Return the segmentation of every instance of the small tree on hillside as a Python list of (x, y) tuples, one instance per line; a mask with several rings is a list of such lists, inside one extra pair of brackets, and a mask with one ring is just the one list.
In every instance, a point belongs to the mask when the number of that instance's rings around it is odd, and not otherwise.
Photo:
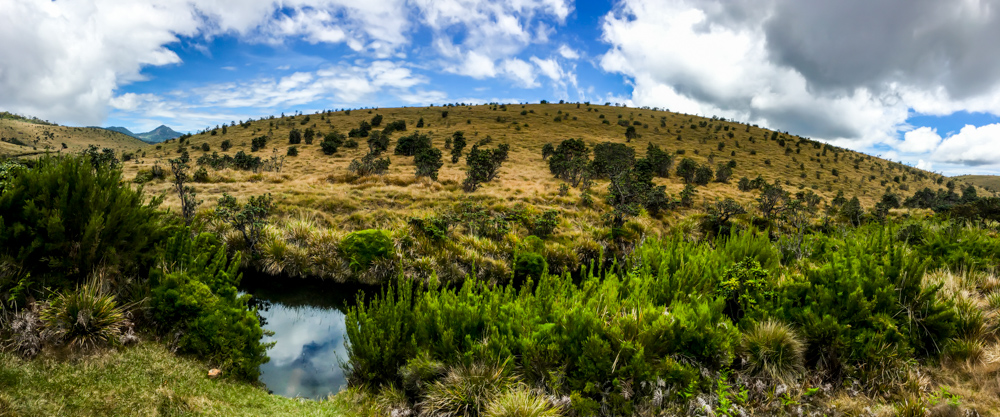
[(195, 189), (187, 184), (191, 180), (188, 173), (189, 167), (186, 161), (179, 159), (170, 159), (171, 169), (174, 175), (174, 179), (173, 183), (176, 190), (181, 201), (181, 213), (185, 221), (186, 227), (192, 224), (197, 206), (201, 203), (196, 197)]
[(560, 143), (558, 147), (553, 151), (552, 155), (548, 160), (550, 171), (554, 176), (570, 183), (572, 187), (577, 187), (580, 183), (588, 178), (591, 163), (589, 156), (590, 151), (582, 139), (567, 139)]
[(302, 139), (302, 133), (298, 130), (296, 129), (292, 129), (289, 133), (289, 144), (294, 145), (301, 143)]
[(677, 176), (683, 179), (687, 183), (693, 183), (698, 169), (698, 165), (693, 159), (689, 158), (683, 158), (677, 166), (676, 172)]
[(630, 142), (631, 140), (639, 138), (640, 136), (636, 131), (635, 126), (631, 125), (626, 128), (625, 137), (627, 142)]
[(758, 205), (758, 209), (764, 218), (772, 221), (783, 209), (782, 205), (787, 199), (787, 193), (778, 185), (766, 185), (757, 199)]
[(669, 178), (671, 169), (673, 168), (674, 160), (674, 155), (668, 153), (664, 151), (657, 145), (656, 145), (651, 142), (647, 145), (646, 158), (650, 163), (656, 176), (664, 178)]
[(422, 149), (415, 155), (414, 162), (416, 166), (416, 177), (426, 176), (436, 181), (438, 178), (438, 172), (443, 164), (442, 159), (442, 153), (439, 149), (431, 147)]
[(457, 163), (462, 155), (462, 153), (466, 145), (466, 140), (462, 131), (457, 131), (453, 134), (452, 141), (452, 150), (451, 148), (452, 157), (451, 159), (452, 163)]
[(635, 150), (625, 144), (609, 142), (604, 142), (594, 146), (594, 158), (592, 164), (591, 172), (594, 177), (601, 178), (609, 178), (615, 172), (621, 172), (635, 166)]
[(262, 238), (264, 229), (267, 224), (267, 219), (274, 207), (270, 194), (258, 196), (251, 196), (245, 204), (240, 205), (235, 198), (223, 192), (223, 196), (219, 198), (215, 213), (219, 219), (231, 225), (233, 229), (241, 233), (247, 247), (252, 254), (259, 254), (257, 245)]
[(473, 192), (480, 187), (481, 184), (497, 178), (499, 170), (503, 162), (507, 160), (509, 149), (509, 144), (500, 144), (496, 149), (488, 150), (479, 149), (479, 145), (474, 145), (468, 154), (467, 159), (468, 170), (466, 179), (463, 182), (463, 189), (467, 192)]

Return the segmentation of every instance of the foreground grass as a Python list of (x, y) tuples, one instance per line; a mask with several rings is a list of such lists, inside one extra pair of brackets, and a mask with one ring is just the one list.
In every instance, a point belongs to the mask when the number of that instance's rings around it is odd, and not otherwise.
[(194, 359), (177, 357), (160, 344), (147, 342), (118, 351), (113, 350), (78, 358), (60, 358), (50, 355), (29, 360), (7, 353), (0, 353), (0, 416), (105, 416), (118, 415), (141, 416), (221, 415), (232, 416), (280, 415), (299, 416), (329, 416), (342, 414), (332, 402), (300, 400), (268, 394), (265, 390), (248, 384), (222, 379), (208, 379), (206, 366)]

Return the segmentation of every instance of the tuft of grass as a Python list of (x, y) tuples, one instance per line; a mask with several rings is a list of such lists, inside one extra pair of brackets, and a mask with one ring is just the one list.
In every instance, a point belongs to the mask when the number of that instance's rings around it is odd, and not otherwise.
[(747, 371), (751, 376), (789, 385), (796, 380), (803, 370), (805, 346), (794, 330), (787, 325), (776, 321), (766, 321), (757, 324), (743, 336), (742, 347), (746, 364)]
[(562, 415), (559, 409), (555, 408), (546, 398), (537, 395), (528, 390), (523, 387), (519, 387), (511, 390), (499, 395), (490, 402), (483, 415), (487, 417), (557, 417)]
[(500, 394), (510, 389), (515, 384), (516, 380), (507, 374), (504, 368), (504, 364), (494, 365), (475, 363), (471, 365), (460, 365), (450, 370), (441, 380), (437, 381), (428, 387), (425, 397), (420, 403), (422, 416), (435, 416), (446, 417), (469, 416), (475, 417), (481, 415), (489, 403)]
[(42, 310), (40, 317), (45, 324), (45, 331), (57, 340), (65, 341), (70, 347), (85, 349), (117, 344), (125, 326), (129, 324), (121, 307), (114, 301), (114, 297), (101, 291), (99, 283), (92, 281), (72, 291), (61, 293), (53, 299), (49, 306)]

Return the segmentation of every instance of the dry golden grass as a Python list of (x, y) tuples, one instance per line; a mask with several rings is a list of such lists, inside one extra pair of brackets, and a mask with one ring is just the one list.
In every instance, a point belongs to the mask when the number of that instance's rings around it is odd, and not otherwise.
[[(240, 197), (271, 192), (282, 207), (306, 209), (327, 215), (330, 222), (341, 225), (348, 216), (388, 210), (401, 215), (439, 210), (441, 206), (468, 197), (493, 202), (524, 203), (541, 207), (570, 209), (576, 213), (569, 216), (592, 220), (598, 218), (607, 183), (598, 180), (593, 189), (598, 206), (595, 211), (579, 207), (579, 191), (574, 189), (565, 197), (557, 195), (561, 181), (553, 178), (541, 156), (542, 145), (579, 137), (592, 146), (605, 141), (625, 143), (625, 128), (616, 124), (619, 119), (642, 123), (636, 127), (641, 137), (630, 142), (640, 158), (651, 141), (672, 153), (683, 149), (677, 160), (687, 157), (714, 167), (731, 159), (737, 162), (731, 182), (699, 187), (694, 211), (717, 199), (731, 196), (744, 203), (752, 202), (756, 192), (740, 192), (735, 185), (741, 176), (752, 178), (760, 175), (769, 182), (781, 181), (787, 191), (813, 190), (828, 201), (842, 190), (848, 198), (855, 195), (870, 209), (887, 188), (905, 197), (926, 186), (938, 190), (937, 175), (848, 150), (828, 150), (825, 155), (817, 142), (800, 142), (798, 136), (779, 134), (789, 151), (770, 139), (772, 131), (738, 123), (645, 109), (579, 104), (537, 104), (497, 106), (489, 105), (442, 107), (392, 108), (301, 115), (255, 121), (245, 128), (239, 125), (229, 127), (226, 134), (197, 134), (182, 146), (175, 140), (147, 148), (147, 157), (126, 165), (127, 177), (156, 163), (163, 167), (185, 147), (194, 160), (204, 154), (200, 145), (209, 144), (210, 152), (232, 155), (241, 150), (249, 153), (252, 137), (269, 135), (268, 149), (254, 153), (258, 156), (286, 155), (289, 130), (314, 128), (318, 138), (312, 145), (298, 144), (299, 156), (286, 158), (281, 173), (254, 174), (229, 170), (211, 173), (212, 183), (194, 185), (207, 208), (224, 192)], [(459, 187), (465, 176), (465, 160), (452, 165), (447, 149), (438, 182), (417, 181), (412, 157), (393, 156), (388, 174), (380, 178), (349, 181), (347, 165), (367, 152), (363, 137), (358, 149), (341, 148), (337, 155), (325, 156), (318, 146), (323, 134), (334, 131), (345, 133), (378, 114), (383, 116), (383, 125), (396, 120), (406, 120), (407, 131), (393, 133), (390, 154), (397, 138), (415, 131), (431, 135), (435, 147), (443, 148), (445, 139), (462, 130), (470, 144), (491, 136), (491, 147), (503, 142), (511, 145), (510, 158), (500, 171), (500, 178), (468, 196)], [(169, 193), (170, 183), (162, 181), (147, 184), (147, 190), (167, 193), (166, 207), (178, 207), (178, 199)], [(684, 187), (680, 178), (657, 179), (675, 197)], [(662, 220), (670, 224), (691, 211), (668, 214)], [(234, 146), (225, 154), (219, 148), (223, 140), (229, 140)], [(426, 125), (422, 128), (414, 127), (421, 117)]]
[(5, 118), (0, 118), (0, 138), (15, 139), (26, 145), (19, 145), (5, 141), (0, 141), (0, 156), (27, 156), (43, 154), (47, 151), (55, 153), (79, 153), (92, 144), (96, 145), (100, 148), (113, 148), (117, 153), (128, 152), (141, 154), (149, 145), (137, 139), (127, 135), (99, 128), (89, 128), (71, 127), (33, 123), (27, 121)]
[(978, 186), (993, 192), (1000, 192), (1000, 176), (994, 175), (964, 175), (955, 177), (955, 179)]

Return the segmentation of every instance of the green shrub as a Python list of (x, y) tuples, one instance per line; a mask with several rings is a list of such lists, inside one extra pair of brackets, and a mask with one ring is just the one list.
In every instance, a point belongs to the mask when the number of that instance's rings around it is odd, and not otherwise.
[(530, 278), (537, 282), (547, 268), (547, 263), (544, 256), (535, 252), (525, 252), (519, 253), (515, 262), (514, 275), (514, 285), (519, 286), (525, 282)]
[[(135, 274), (149, 267), (155, 259), (155, 248), (167, 234), (161, 212), (155, 210), (161, 199), (147, 199), (140, 188), (134, 189), (123, 181), (121, 171), (105, 165), (94, 167), (86, 157), (43, 157), (31, 168), (23, 168), (8, 182), (0, 196), (0, 255), (16, 260), (34, 282), (57, 289), (70, 287), (72, 283), (80, 283), (86, 275), (104, 266), (111, 267), (123, 274)], [(7, 284), (0, 279), (0, 291)]]
[(399, 138), (396, 146), (394, 150), (394, 155), (414, 156), (422, 150), (426, 148), (430, 148), (432, 144), (430, 137), (426, 134), (414, 133), (413, 134)]
[(747, 258), (727, 269), (719, 284), (717, 293), (725, 302), (724, 312), (734, 323), (740, 323), (746, 315), (755, 313), (759, 307), (773, 297), (768, 271), (762, 269), (758, 261), (753, 259)]
[(436, 181), (438, 177), (438, 172), (443, 164), (442, 159), (442, 153), (439, 149), (431, 147), (422, 149), (415, 155), (414, 162), (416, 166), (416, 177), (426, 176)]
[(58, 294), (41, 313), (40, 318), (45, 323), (46, 331), (54, 337), (75, 348), (93, 348), (99, 346), (118, 344), (123, 330), (128, 323), (123, 309), (116, 304), (114, 297), (101, 291), (99, 282), (90, 282), (79, 287), (74, 291), (68, 291)]
[(393, 243), (387, 231), (378, 229), (369, 229), (350, 233), (341, 242), (340, 249), (345, 257), (349, 260), (352, 268), (356, 271), (369, 267), (374, 260), (388, 258), (394, 251)]
[(296, 146), (292, 146), (288, 148), (287, 151), (286, 155), (289, 156), (297, 156), (298, 154), (298, 150)]
[(259, 366), (269, 360), (265, 352), (270, 345), (259, 342), (264, 334), (255, 312), (248, 307), (249, 294), (238, 295), (237, 287), (241, 277), (239, 273), (240, 260), (238, 255), (228, 260), (225, 247), (212, 234), (202, 234), (193, 240), (185, 229), (173, 237), (167, 246), (162, 264), (170, 268), (153, 270), (150, 274), (152, 292), (150, 304), (153, 318), (165, 335), (176, 336), (177, 350), (183, 353), (189, 353), (205, 359), (234, 377), (248, 381), (256, 381), (259, 376)]

